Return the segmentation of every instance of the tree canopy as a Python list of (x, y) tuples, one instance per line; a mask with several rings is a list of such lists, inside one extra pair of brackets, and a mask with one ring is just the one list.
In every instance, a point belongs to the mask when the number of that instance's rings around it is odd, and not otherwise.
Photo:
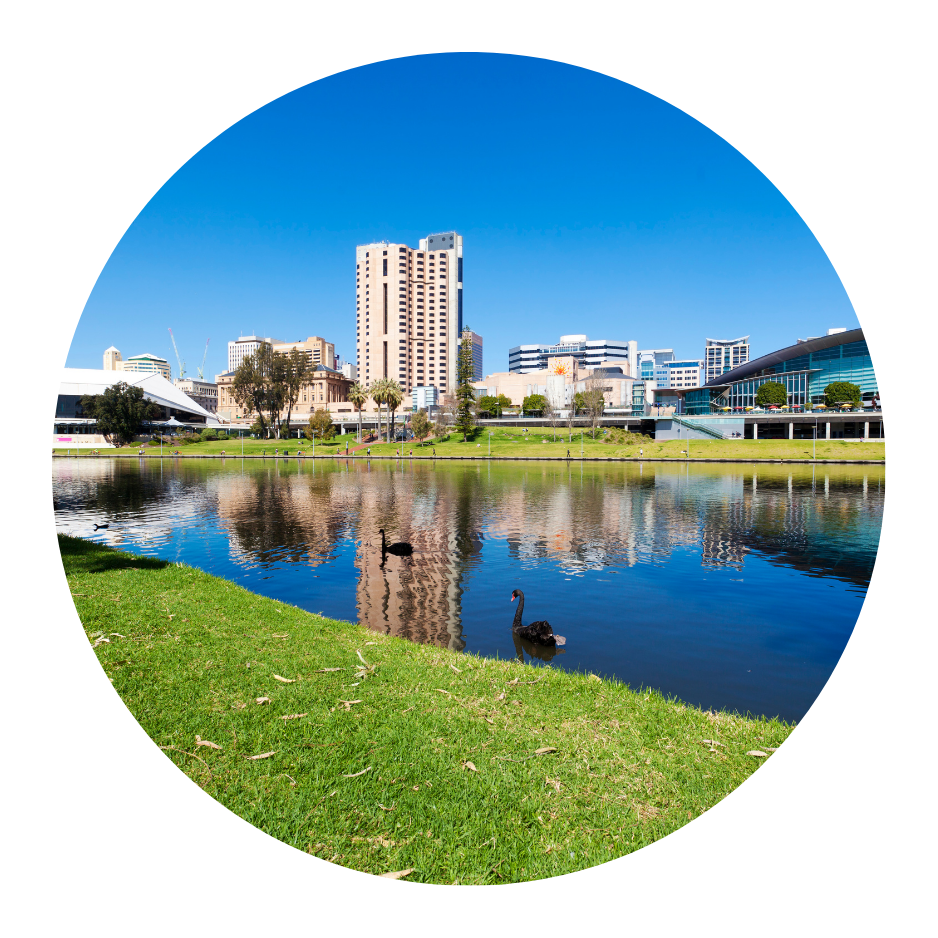
[(419, 441), (424, 440), (430, 433), (432, 429), (432, 425), (425, 409), (419, 409), (411, 418), (411, 429), (415, 438)]
[(464, 443), (468, 434), (475, 425), (475, 412), (477, 404), (471, 383), (473, 379), (473, 369), (472, 346), (469, 330), (465, 330), (459, 344), (457, 371), (455, 426), (457, 430), (463, 434)]
[(96, 432), (103, 434), (108, 442), (122, 444), (131, 442), (139, 432), (144, 421), (159, 419), (161, 411), (159, 406), (145, 398), (142, 388), (121, 381), (108, 388), (102, 394), (82, 396), (79, 402), (84, 413), (96, 420)]
[(502, 393), (496, 396), (490, 395), (484, 395), (478, 399), (478, 410), (479, 414), (486, 414), (491, 417), (496, 418), (501, 417), (504, 407), (511, 407), (511, 399)]
[(298, 401), (303, 386), (309, 383), (314, 371), (314, 367), (303, 350), (294, 348), (288, 353), (274, 353), (277, 364), (275, 371), (282, 387), (281, 395), (283, 400), (283, 404), (287, 409), (286, 425), (289, 431), (292, 410)]
[[(250, 414), (255, 414), (262, 433), (268, 435), (268, 423), (265, 417), (265, 411), (270, 412), (278, 397), (274, 384), (274, 361), (272, 347), (263, 343), (254, 353), (245, 357), (236, 370), (231, 387), (231, 393), (236, 402)], [(279, 412), (279, 406), (272, 409), (274, 413)]]
[(858, 384), (844, 381), (837, 381), (827, 385), (825, 389), (825, 402), (827, 406), (835, 406), (845, 403), (850, 403), (857, 406), (861, 400), (861, 390)]
[(591, 422), (591, 435), (595, 439), (597, 426), (605, 410), (604, 384), (602, 379), (594, 375), (585, 380), (582, 396), (582, 408), (589, 417)]
[(755, 402), (756, 406), (764, 407), (770, 405), (777, 405), (781, 406), (787, 404), (788, 400), (788, 394), (784, 385), (779, 382), (770, 381), (761, 385), (757, 390), (755, 397)]
[(533, 416), (542, 414), (546, 405), (546, 400), (544, 395), (533, 393), (523, 398), (522, 405), (522, 413)]
[(332, 422), (332, 417), (328, 410), (319, 407), (309, 418), (308, 425), (304, 430), (304, 436), (309, 440), (327, 440), (332, 438), (335, 433), (335, 428)]

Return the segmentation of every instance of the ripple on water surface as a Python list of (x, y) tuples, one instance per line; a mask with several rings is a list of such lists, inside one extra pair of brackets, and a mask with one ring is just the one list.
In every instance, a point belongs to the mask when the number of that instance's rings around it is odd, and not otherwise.
[[(721, 464), (414, 463), (277, 460), (102, 460), (53, 460), (53, 491), (57, 529), (136, 552), (182, 561), (288, 603), (418, 641), (612, 676), (636, 686), (654, 686), (693, 704), (800, 719), (830, 675), (855, 624), (873, 569), (879, 537), (885, 488), (883, 467)], [(513, 588), (525, 592), (524, 620), (547, 619), (568, 644), (550, 651), (519, 643), (511, 633)], [(414, 546), (413, 557), (381, 556), (379, 528)]]

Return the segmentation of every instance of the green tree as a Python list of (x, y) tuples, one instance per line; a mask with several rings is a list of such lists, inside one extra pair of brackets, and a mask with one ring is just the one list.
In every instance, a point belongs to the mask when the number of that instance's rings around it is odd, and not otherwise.
[(512, 406), (510, 398), (503, 394), (495, 395), (484, 395), (478, 399), (478, 415), (486, 414), (491, 417), (498, 418), (502, 416), (504, 408)]
[(267, 386), (266, 391), (266, 404), (270, 426), (276, 430), (276, 437), (280, 439), (282, 422), (281, 413), (286, 405), (287, 391), (287, 356), (283, 353), (274, 352), (270, 346), (262, 346), (255, 352), (265, 360)]
[(378, 422), (377, 433), (379, 442), (382, 436), (382, 405), (386, 403), (388, 387), (388, 380), (385, 378), (375, 380), (370, 386), (368, 393), (377, 406), (377, 412)]
[(457, 368), (457, 384), (455, 393), (456, 401), (455, 428), (463, 434), (463, 443), (467, 440), (468, 433), (474, 428), (475, 422), (476, 399), (471, 383), (473, 379), (473, 369), (472, 346), (469, 330), (464, 330), (459, 345)]
[(837, 381), (827, 385), (825, 389), (825, 402), (827, 406), (837, 406), (846, 403), (856, 406), (860, 404), (861, 398), (861, 390), (859, 385), (850, 382), (842, 381)]
[(153, 402), (145, 398), (142, 388), (120, 381), (98, 395), (89, 395), (81, 397), (79, 403), (84, 413), (96, 420), (96, 432), (103, 434), (108, 443), (122, 444), (131, 442), (139, 432), (143, 421), (160, 419), (161, 408)]
[(490, 395), (484, 395), (478, 399), (478, 410), (479, 416), (497, 417), (501, 416), (497, 397)]
[(411, 429), (418, 443), (423, 441), (430, 433), (432, 429), (432, 424), (428, 417), (426, 409), (420, 409), (411, 417)]
[(288, 434), (293, 409), (298, 401), (303, 387), (311, 380), (315, 368), (309, 361), (306, 352), (299, 349), (291, 349), (289, 353), (274, 353), (279, 357), (275, 371), (282, 385), (281, 392), (283, 403), (287, 410), (286, 423)]
[(546, 405), (546, 400), (544, 395), (533, 393), (524, 398), (522, 404), (522, 412), (527, 415), (538, 416), (543, 413)]
[(362, 409), (368, 399), (368, 393), (362, 384), (356, 381), (350, 388), (347, 395), (349, 400), (356, 408), (358, 412), (359, 422), (358, 443), (362, 443)]
[(771, 405), (785, 405), (788, 401), (788, 395), (785, 386), (778, 382), (770, 381), (761, 385), (757, 390), (755, 398), (755, 402), (756, 406), (763, 407)]
[(319, 407), (309, 418), (308, 425), (304, 430), (304, 436), (309, 440), (319, 439), (320, 440), (327, 440), (332, 438), (335, 433), (335, 428), (332, 422), (332, 417), (328, 410)]
[(385, 395), (386, 403), (388, 410), (388, 443), (392, 442), (392, 439), (395, 434), (394, 417), (403, 400), (404, 396), (403, 390), (397, 381), (392, 379), (388, 379)]
[(572, 406), (572, 410), (574, 414), (579, 414), (585, 411), (586, 407), (586, 399), (583, 392), (576, 392), (573, 397)]
[(605, 409), (605, 387), (603, 378), (593, 374), (584, 382), (583, 403), (585, 412), (590, 419), (591, 425), (591, 438), (596, 439), (597, 427)]
[(256, 422), (260, 427), (260, 434), (266, 437), (270, 432), (264, 415), (271, 395), (273, 354), (270, 345), (263, 344), (253, 353), (245, 358), (237, 368), (232, 382), (231, 393), (236, 402), (251, 415), (256, 415)]

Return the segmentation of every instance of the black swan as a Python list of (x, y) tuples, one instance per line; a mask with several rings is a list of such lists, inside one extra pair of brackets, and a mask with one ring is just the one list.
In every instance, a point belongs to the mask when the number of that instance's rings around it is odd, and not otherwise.
[(388, 553), (399, 556), (411, 556), (413, 552), (412, 544), (405, 542), (399, 542), (388, 545), (386, 544), (385, 533), (385, 529), (380, 529), (379, 533), (382, 535), (382, 554)]
[(566, 638), (554, 634), (548, 621), (537, 621), (526, 626), (522, 625), (522, 616), (524, 605), (524, 593), (516, 588), (512, 593), (511, 600), (519, 599), (519, 605), (516, 611), (512, 627), (512, 632), (521, 638), (526, 639), (535, 644), (548, 646), (565, 645)]
[(107, 529), (110, 523), (106, 522), (102, 524), (94, 524), (94, 530), (103, 529)]

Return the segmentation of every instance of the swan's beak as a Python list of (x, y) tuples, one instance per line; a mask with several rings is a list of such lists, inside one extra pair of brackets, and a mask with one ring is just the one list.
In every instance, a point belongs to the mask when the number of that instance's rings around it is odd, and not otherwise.
[(514, 602), (515, 598), (515, 596), (513, 593), (511, 597), (511, 602)]

